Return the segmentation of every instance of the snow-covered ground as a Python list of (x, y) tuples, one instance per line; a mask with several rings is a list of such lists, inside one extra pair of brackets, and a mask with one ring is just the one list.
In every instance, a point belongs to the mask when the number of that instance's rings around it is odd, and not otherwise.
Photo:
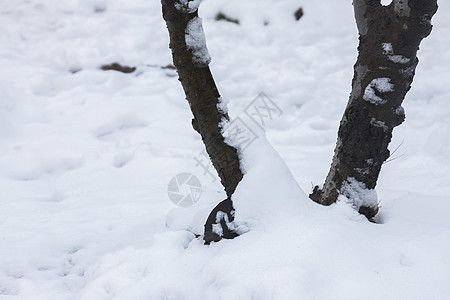
[[(203, 171), (194, 158), (202, 158), (203, 144), (191, 126), (191, 114), (174, 70), (159, 68), (171, 63), (167, 33), (158, 0), (18, 0), (1, 2), (0, 18), (0, 299), (450, 299), (450, 257), (450, 135), (449, 70), (450, 2), (441, 0), (431, 36), (423, 41), (419, 55), (420, 61), (413, 86), (404, 103), (407, 119), (394, 133), (391, 149), (398, 149), (383, 167), (377, 190), (381, 208), (377, 224), (370, 223), (343, 202), (324, 208), (306, 198), (313, 184), (323, 184), (332, 158), (338, 125), (349, 95), (358, 40), (351, 1), (281, 0), (204, 0), (200, 10), (212, 60), (211, 68), (224, 100), (228, 101), (231, 117), (251, 126), (256, 138), (242, 153), (247, 174), (235, 193), (236, 221), (246, 234), (205, 247), (191, 232), (200, 232), (211, 208), (225, 197), (218, 180)], [(202, 194), (196, 205), (179, 209), (168, 199), (168, 182), (182, 171), (194, 174), (202, 183)], [(261, 90), (271, 97), (282, 112), (265, 124), (265, 134), (245, 113)], [(132, 74), (100, 70), (99, 66), (115, 62), (138, 67)], [(240, 20), (240, 25), (214, 19), (218, 11)], [(292, 13), (302, 5), (305, 16), (296, 23)]]

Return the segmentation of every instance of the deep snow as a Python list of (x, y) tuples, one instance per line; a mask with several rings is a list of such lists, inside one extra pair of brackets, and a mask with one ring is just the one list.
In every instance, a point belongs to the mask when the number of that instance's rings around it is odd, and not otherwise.
[[(161, 16), (159, 1), (129, 0), (18, 0), (1, 3), (0, 13), (0, 298), (13, 299), (448, 299), (450, 292), (450, 223), (447, 213), (450, 209), (450, 138), (449, 69), (450, 3), (441, 0), (431, 36), (422, 42), (416, 77), (404, 103), (407, 121), (395, 129), (391, 149), (397, 149), (383, 169), (377, 189), (381, 207), (377, 225), (368, 222), (344, 202), (323, 208), (305, 197), (313, 185), (323, 183), (331, 161), (339, 122), (349, 96), (358, 40), (351, 1), (235, 0), (204, 0), (200, 7), (214, 77), (232, 118), (250, 127), (250, 142), (242, 152), (246, 175), (234, 195), (237, 225), (244, 235), (206, 247), (191, 232), (200, 232), (210, 210), (225, 197), (218, 180), (199, 166), (203, 145), (191, 126), (191, 114), (174, 70), (159, 68), (171, 63), (167, 32)], [(167, 197), (168, 182), (182, 171), (196, 175), (203, 185), (200, 200), (190, 208), (177, 208)], [(271, 97), (281, 111), (261, 128), (246, 113), (261, 90)], [(100, 65), (116, 62), (138, 67), (133, 74), (99, 70)], [(219, 11), (240, 20), (240, 25), (213, 19)], [(302, 5), (305, 16), (296, 23), (293, 13)]]

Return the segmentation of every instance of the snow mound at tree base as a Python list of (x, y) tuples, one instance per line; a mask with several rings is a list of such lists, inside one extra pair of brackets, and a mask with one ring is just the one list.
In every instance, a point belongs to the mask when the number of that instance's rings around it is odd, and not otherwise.
[[(174, 244), (170, 247), (181, 249), (172, 257), (168, 257), (164, 269), (171, 268), (184, 280), (195, 278), (195, 282), (186, 285), (179, 282), (170, 282), (171, 292), (189, 299), (218, 297), (222, 299), (294, 299), (299, 295), (312, 299), (357, 299), (362, 296), (368, 299), (394, 299), (403, 294), (404, 290), (421, 283), (425, 266), (436, 259), (443, 260), (442, 254), (434, 251), (435, 257), (425, 258), (420, 255), (422, 250), (433, 251), (427, 242), (410, 239), (415, 234), (389, 223), (389, 216), (383, 215), (387, 224), (373, 224), (343, 201), (328, 207), (318, 205), (310, 200), (297, 184), (282, 160), (265, 139), (261, 138), (244, 151), (245, 175), (233, 197), (236, 212), (235, 221), (242, 234), (233, 240), (223, 240), (205, 247), (202, 240), (182, 231), (162, 233), (166, 244), (171, 239)], [(377, 289), (376, 286), (385, 286), (394, 282), (399, 286), (389, 290)], [(167, 291), (156, 289), (145, 295), (159, 296)], [(448, 243), (441, 239), (441, 247), (448, 248)], [(418, 294), (425, 297), (428, 292), (424, 291)], [(436, 234), (442, 238), (445, 231)], [(430, 243), (437, 236), (428, 238)]]

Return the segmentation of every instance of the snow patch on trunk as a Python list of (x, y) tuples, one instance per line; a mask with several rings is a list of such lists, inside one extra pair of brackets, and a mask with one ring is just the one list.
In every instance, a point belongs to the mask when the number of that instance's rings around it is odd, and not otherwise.
[[(229, 100), (225, 100), (224, 98), (220, 97), (219, 97), (217, 105), (217, 110), (218, 108), (219, 112), (225, 115), (229, 114), (228, 113), (228, 108), (227, 106), (229, 102)], [(221, 119), (221, 122), (219, 123), (219, 127), (221, 128), (221, 131), (223, 135), (225, 133), (225, 129), (228, 124), (230, 123), (228, 119), (227, 118), (223, 116)], [(225, 138), (226, 139), (227, 139), (225, 136), (225, 134), (224, 136)]]
[(340, 192), (341, 196), (340, 197), (344, 196), (346, 198), (345, 201), (353, 206), (357, 211), (361, 207), (373, 207), (377, 206), (378, 202), (377, 194), (374, 189), (368, 189), (364, 183), (357, 181), (354, 177), (349, 177), (346, 182), (342, 185)]
[(395, 63), (405, 64), (410, 62), (410, 59), (405, 57), (401, 55), (389, 55), (388, 58), (391, 61)]
[(363, 96), (363, 99), (373, 104), (378, 105), (386, 103), (387, 101), (388, 100), (384, 99), (377, 95), (377, 91), (379, 93), (393, 92), (394, 85), (390, 83), (391, 78), (377, 78), (372, 80), (370, 84), (366, 87), (365, 92)]
[(199, 7), (202, 0), (178, 0), (180, 1), (175, 3), (175, 7), (180, 11), (182, 11), (188, 13), (192, 13), (198, 10)]
[(220, 236), (224, 235), (223, 234), (223, 230), (221, 225), (221, 221), (224, 220), (227, 225), (230, 223), (228, 216), (225, 212), (219, 211), (216, 215), (216, 224), (213, 224), (212, 227), (212, 231)]
[(393, 47), (391, 43), (382, 43), (383, 53), (384, 54), (393, 54)]
[(206, 65), (210, 63), (211, 58), (206, 45), (206, 41), (202, 25), (201, 17), (196, 17), (189, 21), (187, 25), (185, 39), (188, 49), (192, 50), (193, 62)]
[(410, 62), (410, 59), (405, 57), (402, 55), (396, 55), (395, 56), (393, 47), (391, 43), (382, 43), (383, 54), (387, 55), (389, 60), (395, 63), (405, 64)]
[(230, 101), (221, 97), (219, 97), (217, 107), (220, 112), (224, 114), (227, 114), (228, 112), (228, 108), (227, 106), (229, 102)]

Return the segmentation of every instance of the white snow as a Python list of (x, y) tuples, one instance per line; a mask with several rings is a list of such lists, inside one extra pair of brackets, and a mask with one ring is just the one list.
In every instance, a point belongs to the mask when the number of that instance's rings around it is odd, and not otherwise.
[(395, 63), (405, 64), (410, 62), (410, 59), (405, 57), (401, 55), (394, 55), (394, 52), (393, 47), (391, 43), (382, 43), (383, 53), (383, 54), (387, 55), (389, 60)]
[(390, 55), (389, 54), (388, 59), (395, 63), (405, 64), (410, 62), (410, 59), (405, 57), (401, 55)]
[(386, 54), (393, 54), (393, 47), (391, 43), (382, 43), (383, 53)]
[[(379, 224), (371, 224), (344, 200), (325, 208), (307, 199), (312, 184), (321, 184), (327, 175), (336, 141), (336, 133), (350, 93), (358, 39), (351, 3), (329, 0), (319, 1), (225, 0), (205, 1), (200, 5), (212, 60), (211, 69), (221, 94), (227, 100), (231, 120), (239, 118), (258, 136), (241, 152), (246, 173), (234, 196), (236, 227), (243, 235), (205, 247), (192, 233), (200, 234), (211, 209), (226, 197), (214, 170), (212, 176), (193, 159), (204, 150), (200, 136), (192, 129), (190, 108), (174, 70), (159, 68), (172, 62), (166, 25), (162, 19), (160, 1), (135, 0), (32, 0), (3, 2), (0, 11), (0, 225), (0, 299), (74, 300), (133, 299), (277, 299), (393, 299), (447, 299), (450, 294), (450, 239), (450, 218), (450, 102), (449, 76), (450, 54), (445, 36), (450, 36), (450, 2), (441, 0), (439, 11), (433, 20), (433, 33), (420, 45), (418, 69), (403, 105), (408, 119), (395, 130), (390, 149), (400, 148), (384, 166), (376, 190), (380, 204)], [(193, 174), (202, 182), (202, 196), (193, 207), (177, 208), (166, 195), (170, 179), (183, 171)], [(266, 123), (265, 132), (243, 112), (262, 90), (284, 111), (280, 117)], [(137, 67), (137, 71), (130, 74), (99, 70), (100, 65), (114, 62)], [(240, 25), (213, 20), (219, 11), (240, 20)], [(292, 15), (299, 5), (304, 7), (305, 16), (298, 23)], [(362, 188), (355, 191), (362, 202), (374, 199)]]
[(368, 189), (364, 183), (358, 181), (354, 178), (350, 177), (344, 183), (340, 191), (343, 197), (345, 202), (350, 203), (357, 211), (361, 206), (368, 207), (376, 207), (378, 204), (378, 199), (376, 191), (373, 189)]
[(185, 11), (187, 13), (192, 13), (198, 10), (199, 7), (202, 1), (203, 0), (178, 0), (178, 2), (175, 2), (175, 7), (179, 10)]
[(221, 97), (220, 96), (217, 106), (218, 110), (223, 113), (226, 114), (228, 113), (228, 108), (229, 100), (225, 98)]
[(187, 25), (185, 39), (188, 49), (192, 50), (193, 59), (194, 63), (209, 64), (211, 60), (211, 57), (207, 49), (205, 36), (202, 25), (202, 21), (200, 17), (195, 17), (189, 21)]
[(371, 81), (369, 85), (365, 88), (365, 93), (364, 91), (363, 99), (373, 104), (378, 105), (386, 103), (387, 101), (388, 100), (384, 99), (377, 95), (377, 91), (379, 93), (384, 93), (393, 91), (394, 85), (390, 82), (391, 78), (376, 78)]

